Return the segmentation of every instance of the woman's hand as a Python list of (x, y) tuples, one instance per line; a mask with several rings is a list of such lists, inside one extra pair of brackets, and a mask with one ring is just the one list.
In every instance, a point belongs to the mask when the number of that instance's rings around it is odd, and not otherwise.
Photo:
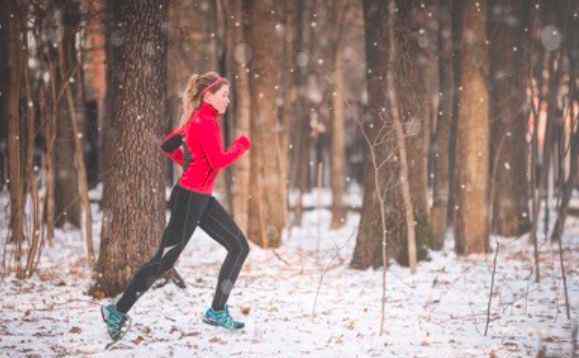
[(250, 149), (252, 145), (251, 141), (248, 136), (247, 136), (243, 134), (239, 136), (236, 141), (241, 145), (244, 150), (246, 150)]

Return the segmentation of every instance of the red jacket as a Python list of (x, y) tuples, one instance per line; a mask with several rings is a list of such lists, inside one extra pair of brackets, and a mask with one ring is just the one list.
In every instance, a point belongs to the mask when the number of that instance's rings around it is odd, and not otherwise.
[(166, 156), (183, 167), (183, 173), (178, 183), (186, 189), (193, 191), (211, 195), (213, 190), (215, 180), (221, 170), (232, 164), (252, 146), (249, 138), (245, 136), (239, 136), (228, 150), (224, 150), (220, 123), (217, 110), (212, 106), (203, 102), (184, 126), (173, 131), (164, 138), (161, 147)]

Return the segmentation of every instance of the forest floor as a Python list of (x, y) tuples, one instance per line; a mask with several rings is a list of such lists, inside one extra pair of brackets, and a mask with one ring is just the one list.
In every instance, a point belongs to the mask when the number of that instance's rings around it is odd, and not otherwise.
[[(380, 335), (382, 285), (383, 269), (360, 271), (349, 269), (360, 215), (351, 213), (344, 227), (338, 230), (329, 230), (330, 214), (326, 209), (305, 212), (303, 223), (285, 237), (283, 246), (275, 251), (261, 249), (254, 244), (229, 301), (234, 318), (245, 321), (247, 326), (242, 332), (232, 333), (202, 324), (200, 317), (211, 301), (219, 268), (226, 251), (198, 229), (176, 266), (188, 285), (182, 290), (171, 284), (147, 292), (130, 311), (133, 327), (122, 341), (110, 351), (103, 349), (109, 341), (98, 307), (109, 299), (98, 300), (86, 295), (91, 283), (91, 271), (83, 257), (84, 250), (79, 230), (57, 230), (53, 246), (45, 249), (38, 274), (25, 282), (8, 275), (0, 284), (0, 356), (21, 357), (361, 357), (534, 357), (541, 346), (546, 348), (548, 357), (572, 357), (572, 328), (579, 312), (579, 219), (568, 219), (563, 242), (572, 320), (567, 319), (558, 247), (539, 235), (541, 283), (534, 283), (533, 266), (533, 249), (526, 236), (518, 239), (492, 237), (491, 248), (500, 243), (488, 334), (484, 336), (494, 254), (464, 257), (455, 256), (452, 234), (448, 234), (443, 251), (431, 252), (431, 261), (419, 263), (416, 275), (393, 263), (387, 272), (384, 332)], [(96, 203), (93, 208), (95, 248), (99, 248), (100, 222), (101, 214)], [(7, 237), (7, 215), (0, 219), (0, 242)], [(2, 193), (0, 207), (5, 208), (7, 199)], [(328, 193), (324, 192), (321, 198), (328, 201)], [(316, 195), (307, 199), (315, 204)]]

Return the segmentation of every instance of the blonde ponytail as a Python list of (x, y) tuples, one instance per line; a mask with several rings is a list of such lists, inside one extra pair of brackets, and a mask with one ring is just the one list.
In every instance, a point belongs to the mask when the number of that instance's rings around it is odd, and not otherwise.
[(199, 101), (196, 98), (196, 85), (200, 75), (194, 73), (189, 79), (186, 87), (182, 96), (182, 115), (180, 120), (179, 127), (183, 127), (187, 121), (190, 117), (193, 109), (197, 107), (198, 103), (193, 103)]

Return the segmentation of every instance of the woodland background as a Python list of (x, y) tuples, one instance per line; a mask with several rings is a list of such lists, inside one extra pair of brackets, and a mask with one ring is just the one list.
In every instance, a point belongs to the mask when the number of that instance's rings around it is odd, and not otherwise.
[[(579, 97), (579, 2), (572, 0), (429, 0), (392, 1), (156, 0), (1, 0), (0, 17), (0, 195), (5, 196), (2, 276), (26, 280), (39, 273), (44, 253), (55, 245), (55, 230), (77, 231), (84, 247), (83, 264), (93, 277), (88, 293), (97, 299), (114, 296), (123, 290), (136, 269), (152, 255), (165, 226), (168, 192), (181, 173), (160, 153), (160, 139), (178, 123), (182, 90), (191, 74), (216, 70), (232, 83), (232, 103), (223, 120), (226, 144), (240, 132), (248, 133), (254, 144), (250, 152), (221, 176), (216, 192), (255, 247), (273, 252), (272, 260), (292, 261), (278, 254), (309, 211), (328, 210), (330, 230), (341, 230), (350, 215), (359, 215), (352, 253), (345, 264), (351, 271), (400, 265), (420, 274), (419, 262), (432, 259), (450, 241), (457, 260), (473, 254), (497, 254), (492, 237), (523, 241), (532, 252), (532, 280), (541, 281), (541, 239), (559, 251), (561, 272), (565, 281), (565, 222), (579, 212), (572, 199), (578, 189)], [(183, 284), (183, 279), (175, 269), (168, 277)], [(328, 200), (314, 194), (326, 189)], [(567, 317), (570, 311), (565, 282)], [(99, 208), (96, 221), (91, 205)], [(576, 280), (576, 270), (568, 273)]]

